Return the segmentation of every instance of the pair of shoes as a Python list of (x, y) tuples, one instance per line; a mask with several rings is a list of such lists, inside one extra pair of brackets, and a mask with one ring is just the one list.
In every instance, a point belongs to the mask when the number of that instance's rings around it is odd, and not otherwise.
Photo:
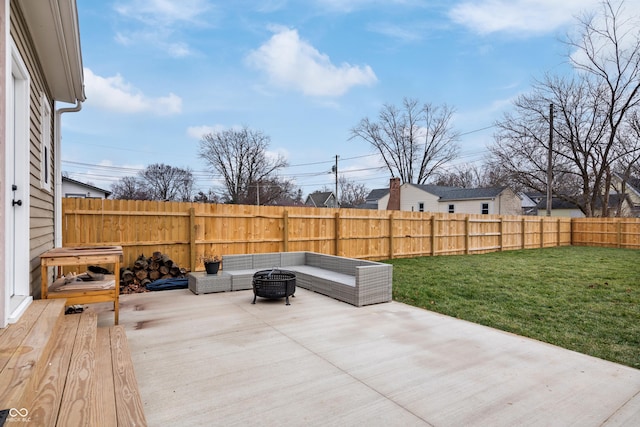
[(85, 308), (81, 305), (74, 305), (66, 308), (65, 313), (66, 314), (75, 314), (82, 313), (84, 309)]
[[(88, 266), (88, 271), (91, 273), (104, 274), (102, 275), (109, 274), (109, 270), (106, 269), (98, 266)], [(101, 280), (103, 279), (98, 279)]]
[(76, 277), (82, 281), (100, 281), (104, 280), (104, 274), (100, 273), (96, 273), (89, 271), (85, 273), (77, 276)]

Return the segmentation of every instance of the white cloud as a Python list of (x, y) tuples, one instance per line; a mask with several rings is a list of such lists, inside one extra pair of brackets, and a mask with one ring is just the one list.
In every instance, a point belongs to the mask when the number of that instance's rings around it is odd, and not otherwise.
[(102, 109), (123, 113), (146, 113), (148, 112), (159, 115), (168, 115), (181, 113), (182, 107), (182, 99), (171, 92), (166, 96), (155, 98), (151, 98), (146, 96), (140, 91), (124, 80), (120, 74), (110, 77), (104, 77), (94, 74), (91, 69), (85, 67), (84, 72), (85, 87), (87, 96), (87, 105), (92, 105)]
[(144, 31), (146, 30), (131, 32), (117, 32), (115, 36), (116, 42), (124, 46), (131, 46), (137, 44), (143, 44), (147, 46), (154, 46), (158, 49), (167, 53), (172, 57), (177, 58), (181, 58), (189, 56), (193, 53), (191, 49), (187, 43), (179, 41), (170, 41), (172, 38), (168, 32), (160, 29), (154, 31)]
[(180, 58), (193, 54), (187, 42), (181, 41), (179, 32), (182, 28), (203, 27), (209, 26), (211, 21), (205, 15), (214, 8), (205, 0), (183, 0), (179, 2), (172, 0), (130, 0), (121, 2), (113, 8), (121, 17), (134, 22), (132, 27), (118, 31), (115, 37), (116, 41), (126, 46), (137, 44), (141, 44), (149, 46), (154, 46), (174, 57)]
[(424, 36), (424, 27), (417, 28), (419, 27), (412, 28), (412, 26), (400, 25), (385, 23), (380, 23), (369, 26), (369, 30), (403, 42), (412, 42), (421, 41)]
[(247, 57), (248, 64), (266, 73), (270, 81), (277, 86), (294, 89), (311, 96), (341, 96), (354, 86), (363, 85), (369, 86), (377, 82), (377, 78), (370, 66), (355, 66), (345, 63), (337, 66), (332, 63), (329, 56), (320, 52), (306, 41), (300, 39), (297, 30), (277, 28), (274, 35), (265, 43), (256, 50), (252, 51)]
[(212, 134), (220, 132), (225, 130), (225, 127), (221, 125), (210, 126), (206, 125), (200, 126), (192, 126), (187, 128), (187, 135), (192, 138), (197, 139), (202, 139), (203, 136), (207, 134)]
[(449, 13), (450, 18), (455, 22), (481, 34), (486, 34), (497, 32), (536, 34), (550, 32), (574, 21), (574, 17), (586, 9), (592, 9), (600, 0), (483, 0), (479, 1), (465, 1), (453, 7)]
[(415, 6), (419, 6), (423, 4), (423, 0), (316, 0), (316, 3), (322, 8), (337, 12), (347, 13), (352, 11), (369, 7), (376, 7), (381, 5), (386, 6), (395, 4), (400, 5)]
[(143, 22), (148, 25), (152, 25), (172, 26), (178, 23), (201, 24), (200, 16), (212, 8), (207, 0), (182, 0), (178, 2), (174, 0), (131, 0), (129, 1), (121, 1), (115, 7), (116, 12), (123, 16)]

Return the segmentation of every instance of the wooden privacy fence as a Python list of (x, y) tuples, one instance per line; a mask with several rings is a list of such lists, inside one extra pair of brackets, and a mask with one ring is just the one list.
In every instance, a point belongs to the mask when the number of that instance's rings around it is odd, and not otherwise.
[(566, 218), (519, 216), (475, 215), (417, 212), (270, 206), (236, 205), (68, 198), (63, 200), (63, 246), (121, 245), (124, 251), (124, 266), (131, 265), (141, 253), (148, 257), (156, 250), (166, 254), (178, 265), (195, 271), (204, 269), (200, 260), (203, 255), (221, 255), (286, 251), (310, 251), (373, 260), (408, 257), (479, 253), (507, 250), (572, 245), (572, 219)]
[(640, 249), (640, 218), (578, 218), (572, 220), (572, 244), (578, 246), (590, 246), (613, 247), (631, 249)]

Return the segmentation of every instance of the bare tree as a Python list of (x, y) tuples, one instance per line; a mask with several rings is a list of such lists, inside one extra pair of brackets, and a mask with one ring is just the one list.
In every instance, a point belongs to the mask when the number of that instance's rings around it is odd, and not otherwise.
[(277, 177), (266, 177), (257, 182), (249, 184), (247, 193), (245, 198), (239, 200), (239, 203), (244, 204), (275, 205), (292, 204), (298, 196), (298, 190), (292, 181), (284, 180)]
[(121, 179), (111, 187), (113, 199), (144, 200), (175, 201), (190, 201), (192, 197), (194, 183), (194, 179), (190, 169), (183, 169), (163, 164), (153, 164), (148, 166), (143, 170), (139, 172), (137, 177), (129, 176)]
[(379, 152), (382, 159), (393, 176), (399, 176), (404, 183), (412, 183), (423, 184), (445, 164), (455, 158), (458, 150), (457, 143), (459, 135), (453, 128), (451, 122), (455, 110), (447, 105), (437, 106), (428, 103), (420, 107), (417, 100), (405, 98), (401, 109), (389, 104), (385, 104), (379, 114), (377, 123), (367, 118), (362, 119), (358, 125), (352, 129), (350, 139), (359, 138), (367, 142)]
[[(254, 196), (256, 187), (262, 181), (266, 182), (275, 179), (274, 174), (279, 169), (288, 165), (282, 155), (272, 156), (266, 152), (270, 142), (269, 137), (260, 131), (251, 130), (245, 126), (241, 129), (230, 129), (204, 135), (200, 143), (199, 156), (203, 159), (223, 178), (226, 191), (224, 197), (228, 203), (250, 203), (252, 198), (250, 194), (253, 185)], [(256, 197), (253, 197), (253, 205)]]
[(153, 164), (148, 166), (139, 174), (142, 181), (150, 194), (152, 200), (169, 201), (190, 201), (193, 193), (194, 179), (190, 168), (184, 169), (163, 164)]
[[(569, 57), (575, 68), (589, 76), (599, 88), (604, 116), (607, 126), (604, 141), (596, 147), (596, 156), (604, 166), (601, 172), (595, 176), (596, 187), (603, 188), (602, 195), (603, 216), (607, 216), (609, 189), (607, 176), (620, 158), (613, 151), (624, 152), (625, 150), (616, 150), (617, 143), (622, 139), (620, 135), (640, 101), (640, 34), (637, 29), (640, 22), (637, 16), (625, 19), (624, 1), (602, 0), (600, 14), (586, 14), (579, 19), (581, 31), (578, 36), (568, 38), (568, 45), (577, 51)], [(596, 194), (593, 199), (601, 196)]]
[(365, 203), (366, 197), (370, 191), (364, 184), (360, 184), (343, 176), (340, 176), (338, 180), (339, 192), (340, 196), (339, 205), (342, 207), (353, 207)]
[(151, 196), (147, 191), (146, 187), (136, 177), (128, 176), (111, 185), (112, 196), (111, 194), (112, 199), (131, 200), (151, 200)]
[(462, 188), (474, 188), (489, 187), (509, 185), (508, 181), (501, 175), (499, 169), (489, 164), (484, 164), (480, 165), (469, 163), (463, 163), (441, 172), (436, 175), (434, 182), (437, 185)]
[(194, 202), (203, 203), (218, 203), (220, 202), (219, 198), (212, 189), (209, 189), (207, 193), (201, 190), (194, 196), (193, 200)]
[(606, 0), (601, 3), (601, 13), (579, 18), (580, 36), (569, 39), (568, 44), (574, 51), (569, 58), (577, 72), (573, 78), (546, 76), (544, 80), (536, 83), (531, 93), (521, 96), (514, 102), (515, 112), (509, 113), (499, 122), (494, 145), (491, 149), (493, 162), (508, 172), (522, 185), (540, 192), (546, 191), (547, 156), (549, 152), (550, 104), (555, 106), (552, 154), (553, 162), (552, 190), (556, 196), (576, 204), (588, 216), (596, 216), (598, 207), (602, 216), (608, 215), (611, 172), (624, 164), (628, 165), (638, 158), (639, 147), (630, 134), (640, 98), (640, 37), (630, 22), (621, 20), (623, 1), (615, 7), (612, 1)]

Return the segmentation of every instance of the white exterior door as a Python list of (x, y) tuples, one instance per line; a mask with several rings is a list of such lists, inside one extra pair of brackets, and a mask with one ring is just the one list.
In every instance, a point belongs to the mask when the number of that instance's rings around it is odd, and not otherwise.
[(6, 292), (5, 318), (3, 324), (15, 322), (31, 302), (29, 278), (29, 134), (29, 76), (26, 68), (18, 53), (17, 49), (12, 42), (11, 74), (8, 81), (7, 100), (6, 177), (7, 188), (5, 190), (8, 196), (5, 208), (6, 215), (5, 246), (6, 255), (4, 272), (5, 276)]

